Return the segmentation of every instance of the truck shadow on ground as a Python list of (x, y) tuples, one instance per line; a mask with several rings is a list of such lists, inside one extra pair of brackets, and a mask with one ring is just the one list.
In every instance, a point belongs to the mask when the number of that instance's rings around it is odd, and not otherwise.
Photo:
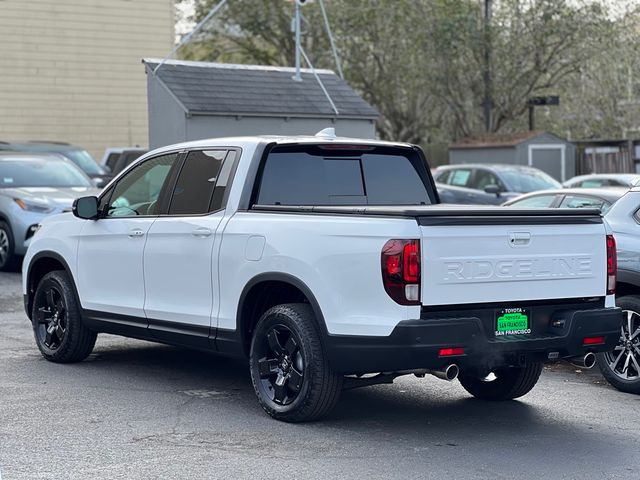
[[(306, 454), (316, 449), (319, 455), (343, 455), (339, 442), (346, 442), (357, 456), (366, 456), (370, 444), (379, 446), (387, 443), (391, 451), (419, 453), (439, 451), (447, 456), (466, 455), (470, 450), (495, 459), (501, 450), (512, 452), (515, 458), (534, 465), (541, 458), (563, 464), (567, 445), (571, 445), (572, 455), (598, 467), (591, 460), (607, 456), (609, 462), (627, 462), (619, 448), (622, 440), (610, 431), (602, 433), (597, 418), (590, 418), (585, 407), (587, 400), (580, 399), (582, 410), (556, 404), (562, 395), (548, 385), (542, 391), (520, 401), (502, 402), (489, 402), (472, 399), (457, 382), (449, 383), (435, 378), (407, 380), (392, 384), (345, 391), (334, 411), (321, 421), (298, 425), (286, 424), (269, 419), (256, 402), (246, 362), (207, 353), (128, 340), (126, 346), (121, 343), (100, 345), (87, 361), (69, 367), (74, 370), (74, 381), (116, 383), (124, 390), (130, 388), (195, 395), (192, 413), (201, 425), (215, 425), (222, 414), (230, 425), (240, 424), (278, 443), (277, 438), (292, 436), (306, 446)], [(213, 429), (192, 435), (218, 436), (224, 434)], [(337, 445), (326, 444), (326, 437), (339, 439)]]
[[(598, 429), (598, 419), (589, 417), (586, 398), (579, 399), (577, 408), (555, 404), (563, 394), (555, 391), (556, 379), (522, 401), (492, 403), (473, 399), (458, 385), (433, 378), (400, 380), (395, 384), (345, 391), (335, 410), (321, 421), (294, 425), (275, 421), (267, 417), (256, 401), (246, 363), (204, 352), (107, 337), (99, 342), (95, 352), (86, 361), (71, 365), (52, 364), (40, 359), (37, 353), (15, 361), (39, 364), (28, 366), (49, 380), (58, 379), (81, 392), (90, 391), (105, 404), (102, 410), (123, 412), (131, 403), (131, 411), (109, 420), (120, 424), (131, 437), (128, 444), (140, 449), (174, 448), (179, 447), (201, 448), (218, 455), (246, 455), (249, 460), (257, 452), (287, 460), (316, 461), (321, 458), (331, 462), (344, 458), (377, 459), (381, 456), (389, 460), (423, 456), (426, 463), (465, 465), (478, 460), (514, 473), (522, 468), (537, 468), (541, 461), (573, 471), (578, 460), (582, 468), (601, 472), (602, 457), (608, 464), (628, 468), (632, 446), (624, 430)], [(135, 404), (136, 399), (149, 399), (150, 412), (141, 415)], [(132, 418), (143, 425), (141, 429), (122, 426)], [(291, 443), (296, 448), (283, 450), (282, 445)], [(573, 460), (567, 460), (568, 447)], [(572, 385), (580, 391), (584, 386)], [(159, 417), (154, 408), (162, 412)]]
[[(556, 419), (550, 424), (545, 415), (554, 409), (552, 405), (541, 407), (533, 405), (525, 401), (491, 402), (478, 400), (470, 397), (457, 382), (450, 383), (430, 377), (407, 382), (400, 381), (390, 385), (383, 385), (344, 391), (336, 408), (322, 423), (333, 425), (340, 425), (359, 428), (365, 425), (374, 425), (399, 430), (446, 428), (449, 432), (457, 428), (473, 428), (514, 434), (530, 428), (566, 428)], [(137, 342), (129, 347), (118, 345), (100, 347), (81, 367), (93, 370), (92, 375), (103, 375), (128, 377), (135, 382), (137, 378), (144, 378), (145, 382), (165, 391), (171, 389), (183, 390), (188, 388), (205, 391), (209, 390), (224, 393), (225, 389), (233, 388), (233, 395), (256, 405), (249, 414), (264, 415), (255, 400), (246, 362), (209, 353), (168, 346)], [(590, 427), (580, 424), (581, 429)]]

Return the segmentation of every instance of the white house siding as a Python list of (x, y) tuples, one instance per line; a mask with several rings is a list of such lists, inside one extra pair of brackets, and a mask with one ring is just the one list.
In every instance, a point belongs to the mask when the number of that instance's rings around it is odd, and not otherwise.
[(98, 158), (108, 146), (148, 145), (146, 80), (141, 58), (151, 56), (164, 57), (174, 45), (174, 0), (0, 0), (0, 141), (47, 140), (65, 141), (83, 146)]

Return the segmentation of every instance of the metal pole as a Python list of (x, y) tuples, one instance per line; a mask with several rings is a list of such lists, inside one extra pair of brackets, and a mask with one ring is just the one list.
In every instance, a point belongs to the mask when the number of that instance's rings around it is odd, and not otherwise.
[(153, 74), (156, 74), (157, 70), (181, 47), (185, 44), (189, 42), (193, 35), (199, 31), (222, 7), (226, 4), (228, 0), (221, 0), (205, 17), (201, 22), (197, 24), (195, 28), (178, 43), (171, 51), (156, 67), (153, 71)]
[(336, 115), (339, 115), (339, 112), (337, 108), (330, 95), (326, 89), (323, 83), (312, 64), (303, 49), (301, 48), (300, 52), (303, 56), (306, 62), (309, 66), (318, 83)]
[(492, 110), (492, 102), (491, 95), (492, 91), (491, 84), (491, 35), (490, 28), (492, 12), (492, 0), (485, 0), (484, 25), (484, 39), (485, 43), (484, 48), (484, 103), (483, 101), (484, 113), (485, 131), (490, 133), (492, 122), (491, 116)]
[(530, 105), (528, 106), (529, 112), (529, 130), (534, 132), (535, 128), (535, 109), (534, 105)]
[(327, 14), (325, 8), (323, 0), (319, 0), (319, 3), (325, 24), (325, 28), (327, 32), (330, 42), (330, 44), (338, 72), (339, 76), (344, 79), (340, 60), (337, 49), (335, 44)]
[(295, 17), (294, 21), (295, 29), (295, 74), (293, 77), (294, 80), (298, 81), (302, 80), (300, 72), (300, 64), (301, 42), (301, 22), (300, 15), (301, 17), (300, 6), (296, 0), (295, 5)]

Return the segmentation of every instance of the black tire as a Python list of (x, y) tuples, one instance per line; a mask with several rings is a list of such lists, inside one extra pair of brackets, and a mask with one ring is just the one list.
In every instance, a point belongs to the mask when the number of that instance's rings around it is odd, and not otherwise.
[(473, 376), (460, 375), (459, 380), (464, 389), (474, 397), (485, 400), (500, 401), (511, 400), (523, 396), (533, 389), (537, 382), (543, 369), (543, 362), (535, 362), (526, 365), (525, 367), (513, 367), (498, 369), (494, 371), (495, 379), (489, 380)]
[(15, 243), (11, 227), (5, 221), (0, 221), (0, 271), (15, 271), (19, 263), (19, 259), (15, 254)]
[(623, 309), (627, 314), (621, 328), (620, 342), (614, 351), (597, 354), (598, 366), (605, 379), (618, 390), (628, 393), (640, 394), (640, 295), (628, 295), (616, 299), (617, 306)]
[(284, 304), (269, 309), (259, 320), (253, 333), (250, 351), (250, 367), (252, 382), (260, 404), (265, 411), (273, 418), (288, 422), (303, 422), (315, 420), (329, 412), (337, 403), (342, 387), (343, 377), (332, 370), (323, 348), (320, 332), (312, 309), (307, 304)]
[(37, 346), (45, 359), (58, 363), (70, 363), (82, 361), (92, 352), (97, 337), (96, 333), (90, 330), (83, 324), (79, 306), (73, 284), (65, 271), (54, 271), (45, 275), (40, 282), (35, 292), (32, 313), (32, 325)]

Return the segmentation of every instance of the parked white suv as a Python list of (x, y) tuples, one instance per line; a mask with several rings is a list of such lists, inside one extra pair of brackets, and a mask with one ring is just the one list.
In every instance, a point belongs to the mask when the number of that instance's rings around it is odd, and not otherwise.
[(615, 245), (597, 210), (452, 209), (441, 205), (421, 149), (405, 144), (336, 138), (326, 133), (315, 137), (262, 137), (213, 139), (165, 147), (145, 155), (111, 182), (99, 196), (77, 199), (73, 212), (47, 219), (33, 239), (24, 262), (25, 307), (33, 325), (36, 342), (44, 357), (55, 362), (81, 361), (91, 353), (99, 331), (248, 357), (255, 392), (262, 406), (273, 418), (301, 422), (322, 416), (335, 404), (342, 389), (392, 381), (397, 375), (429, 373), (451, 380), (458, 377), (463, 387), (476, 397), (499, 401), (523, 396), (536, 384), (544, 362), (568, 358), (591, 366), (595, 352), (612, 351), (618, 340), (622, 314), (614, 305)]

